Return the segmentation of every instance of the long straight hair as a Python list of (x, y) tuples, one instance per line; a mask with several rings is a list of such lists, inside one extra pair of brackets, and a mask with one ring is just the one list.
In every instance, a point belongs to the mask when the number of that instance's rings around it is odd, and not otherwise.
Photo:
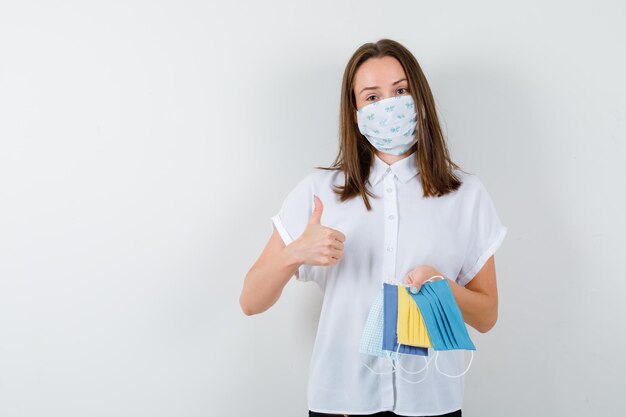
[(340, 124), (339, 128), (340, 144), (338, 154), (330, 167), (315, 167), (319, 169), (343, 170), (346, 183), (342, 186), (335, 186), (333, 191), (340, 196), (342, 202), (359, 195), (363, 198), (367, 211), (372, 209), (367, 195), (376, 197), (365, 185), (368, 178), (375, 153), (375, 149), (360, 132), (354, 117), (357, 109), (354, 91), (354, 79), (359, 66), (369, 59), (390, 56), (396, 58), (403, 67), (409, 86), (410, 93), (416, 105), (417, 119), (417, 142), (411, 149), (416, 151), (414, 157), (416, 158), (424, 197), (441, 196), (458, 189), (462, 181), (454, 174), (453, 170), (460, 167), (451, 160), (437, 115), (434, 100), (426, 78), (413, 54), (401, 44), (391, 39), (382, 39), (376, 42), (364, 44), (357, 49), (348, 62), (343, 75), (340, 104)]

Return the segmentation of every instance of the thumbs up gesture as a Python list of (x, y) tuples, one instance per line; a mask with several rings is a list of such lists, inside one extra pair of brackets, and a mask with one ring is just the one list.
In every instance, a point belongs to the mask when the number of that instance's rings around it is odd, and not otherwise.
[(343, 256), (345, 236), (341, 231), (321, 225), (321, 218), (323, 211), (323, 205), (321, 200), (314, 194), (314, 201), (315, 207), (308, 220), (307, 226), (301, 236), (292, 243), (292, 250), (297, 254), (304, 264), (315, 265), (329, 266), (337, 264)]

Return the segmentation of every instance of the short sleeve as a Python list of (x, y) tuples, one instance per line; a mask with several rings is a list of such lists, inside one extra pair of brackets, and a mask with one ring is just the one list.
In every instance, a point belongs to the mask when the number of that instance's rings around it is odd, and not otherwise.
[[(286, 245), (290, 244), (294, 240), (298, 238), (305, 230), (314, 206), (313, 188), (311, 182), (310, 174), (299, 181), (291, 191), (287, 195), (283, 201), (279, 211), (271, 219), (273, 224)], [(311, 280), (310, 275), (311, 266), (302, 264), (295, 273), (296, 279), (300, 281), (307, 281)]]
[(489, 194), (480, 179), (474, 176), (472, 180), (475, 190), (471, 193), (471, 197), (463, 209), (468, 210), (467, 217), (469, 224), (465, 230), (469, 232), (467, 250), (464, 261), (456, 281), (463, 286), (470, 282), (501, 245), (507, 232), (507, 228), (502, 223), (496, 211), (495, 206)]

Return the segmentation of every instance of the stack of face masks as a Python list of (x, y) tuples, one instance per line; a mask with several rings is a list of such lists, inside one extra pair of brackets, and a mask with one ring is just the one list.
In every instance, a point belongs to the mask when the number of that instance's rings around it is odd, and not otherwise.
[[(473, 353), (476, 349), (468, 334), (461, 312), (452, 293), (447, 278), (437, 281), (424, 283), (417, 294), (412, 294), (406, 286), (385, 283), (372, 304), (361, 339), (360, 353), (398, 360), (402, 354), (415, 355), (428, 357), (428, 347), (438, 351), (460, 349), (469, 350)], [(450, 377), (458, 377), (464, 375), (469, 369), (459, 375), (448, 375), (440, 371), (435, 359), (435, 364), (440, 373)], [(407, 381), (413, 383), (423, 381), (425, 377), (419, 381)], [(430, 362), (426, 360), (426, 370)], [(377, 373), (368, 366), (364, 364), (371, 371)]]

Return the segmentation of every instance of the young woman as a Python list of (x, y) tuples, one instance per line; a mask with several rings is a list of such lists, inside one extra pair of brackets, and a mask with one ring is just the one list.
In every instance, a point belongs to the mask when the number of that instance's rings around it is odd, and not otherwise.
[(308, 397), (309, 416), (350, 415), (460, 416), (464, 386), (462, 374), (466, 367), (464, 350), (439, 351), (437, 372), (432, 365), (425, 373), (410, 372), (401, 377), (396, 361), (407, 371), (423, 369), (424, 357), (401, 355), (395, 360), (360, 354), (359, 345), (370, 307), (383, 283), (412, 285), (418, 289), (428, 278), (447, 279), (465, 322), (483, 334), (496, 323), (498, 303), (494, 254), (508, 230), (502, 225), (489, 194), (477, 176), (462, 171), (450, 158), (428, 83), (415, 57), (397, 41), (383, 39), (360, 46), (350, 59), (344, 72), (340, 108), (340, 151), (331, 167), (318, 167), (299, 181), (286, 197), (279, 212), (272, 217), (274, 231), (262, 253), (245, 278), (240, 303), (245, 315), (261, 313), (274, 305), (292, 275), (298, 280), (315, 282), (324, 293), (323, 302), (309, 372)]

